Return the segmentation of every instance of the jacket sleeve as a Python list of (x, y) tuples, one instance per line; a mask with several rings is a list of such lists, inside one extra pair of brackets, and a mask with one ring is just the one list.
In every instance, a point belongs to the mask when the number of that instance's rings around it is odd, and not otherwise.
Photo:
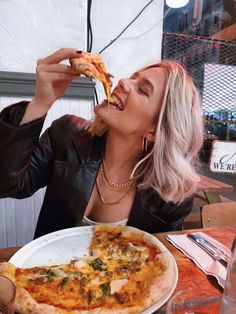
[(149, 208), (150, 210), (150, 214), (155, 222), (156, 219), (157, 220), (161, 222), (162, 222), (163, 226), (165, 226), (166, 230), (171, 231), (177, 230), (181, 230), (183, 226), (183, 223), (185, 219), (190, 213), (192, 209), (193, 205), (193, 197), (189, 197), (179, 204), (176, 204), (172, 202), (167, 202), (167, 203), (163, 201), (160, 202), (161, 206), (156, 206), (157, 204), (153, 205)]
[(42, 129), (45, 117), (38, 119), (26, 124), (19, 126), (21, 120), (29, 102), (20, 102), (4, 109), (0, 115), (0, 198), (7, 197), (22, 198), (30, 196), (36, 191), (47, 184), (50, 174), (53, 157), (53, 145), (54, 139), (59, 132), (60, 128), (57, 122), (53, 123), (55, 127), (51, 127), (47, 129), (39, 140), (40, 133)]
[(180, 204), (175, 204), (172, 202), (166, 202), (162, 200), (158, 193), (157, 193), (150, 188), (144, 190), (140, 190), (135, 200), (134, 207), (135, 210), (132, 210), (129, 219), (128, 223), (133, 226), (141, 229), (151, 233), (171, 231), (178, 230), (182, 229), (183, 222), (187, 215), (191, 212), (193, 203), (193, 197), (190, 197)]

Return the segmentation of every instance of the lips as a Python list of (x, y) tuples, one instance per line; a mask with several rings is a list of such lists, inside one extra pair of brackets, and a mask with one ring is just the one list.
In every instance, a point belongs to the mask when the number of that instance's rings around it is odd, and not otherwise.
[(124, 106), (123, 105), (119, 99), (118, 97), (113, 94), (112, 97), (114, 102), (110, 105), (112, 106), (117, 110), (121, 111), (124, 110)]

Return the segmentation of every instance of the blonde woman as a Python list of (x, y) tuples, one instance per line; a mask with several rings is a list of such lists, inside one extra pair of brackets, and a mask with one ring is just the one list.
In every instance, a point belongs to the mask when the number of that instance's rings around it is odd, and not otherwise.
[(180, 64), (170, 61), (165, 61), (151, 65), (136, 72), (130, 77), (119, 81), (112, 93), (115, 104), (111, 105), (106, 100), (95, 108), (96, 119), (91, 123), (79, 117), (67, 115), (57, 120), (39, 137), (47, 112), (56, 100), (61, 97), (71, 81), (76, 77), (77, 72), (60, 62), (76, 56), (75, 49), (62, 49), (38, 62), (35, 95), (31, 102), (24, 101), (4, 109), (0, 117), (0, 193), (1, 197), (25, 198), (31, 195), (41, 187), (47, 186), (46, 193), (36, 228), (35, 237), (60, 229), (87, 224), (91, 225), (100, 223), (130, 225), (152, 233), (181, 229), (184, 218), (191, 212), (193, 194), (196, 189), (199, 179), (195, 169), (197, 154), (202, 145), (203, 132), (200, 101), (198, 93), (191, 79)]

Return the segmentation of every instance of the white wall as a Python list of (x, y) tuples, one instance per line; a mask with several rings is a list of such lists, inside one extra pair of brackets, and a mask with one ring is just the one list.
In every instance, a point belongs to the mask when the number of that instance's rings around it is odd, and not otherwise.
[[(71, 47), (80, 48), (86, 51), (86, 24), (87, 0), (0, 0), (0, 38), (1, 42), (0, 51), (0, 71), (34, 72), (37, 59), (45, 56), (63, 47)], [(160, 59), (161, 54), (163, 6), (164, 0), (154, 0), (139, 17), (126, 31), (119, 39), (102, 53), (109, 72), (113, 73), (115, 77), (113, 86), (121, 77), (129, 75), (138, 68), (152, 61)], [(91, 12), (91, 20), (93, 31), (93, 51), (98, 52), (120, 33), (150, 0), (93, 0)], [(100, 83), (98, 85), (98, 92), (100, 96), (100, 101), (105, 96)]]
[(0, 0), (0, 37), (1, 41), (0, 54), (0, 70), (5, 71), (28, 72), (34, 72), (37, 59), (45, 56), (60, 48), (65, 46), (85, 49), (86, 31), (86, 12), (87, 8), (85, 0), (18, 0)]
[[(41, 58), (63, 47), (73, 47), (86, 50), (86, 34), (87, 0), (0, 0), (0, 71), (29, 72), (34, 72), (37, 59)], [(138, 68), (152, 61), (160, 59), (161, 53), (163, 0), (155, 0), (124, 34), (102, 54), (108, 69), (115, 76), (114, 85), (121, 77), (129, 75)], [(122, 31), (150, 0), (94, 0), (92, 4), (91, 19), (93, 31), (93, 51), (98, 52)], [(23, 245), (32, 239), (35, 223), (42, 200), (44, 194), (40, 191), (31, 198), (21, 201), (8, 199), (0, 200), (0, 247), (6, 246)], [(81, 100), (81, 102), (62, 100), (57, 102), (49, 114), (45, 126), (49, 125), (55, 118), (66, 113), (78, 114), (87, 118), (91, 117), (91, 102)], [(0, 97), (0, 109), (17, 100), (14, 98)], [(105, 96), (100, 83), (98, 83), (98, 92), (100, 100)]]
[[(109, 72), (113, 73), (115, 77), (113, 81), (114, 86), (119, 78), (128, 76), (138, 69), (146, 64), (156, 60), (160, 60), (161, 56), (162, 30), (162, 24), (164, 0), (156, 0), (151, 3), (133, 24), (122, 34), (120, 38), (104, 51), (102, 55), (107, 65)], [(94, 0), (92, 6), (91, 16), (94, 39), (93, 44), (93, 52), (99, 52), (108, 44), (129, 24), (150, 0)], [(99, 90), (102, 90), (99, 84)]]

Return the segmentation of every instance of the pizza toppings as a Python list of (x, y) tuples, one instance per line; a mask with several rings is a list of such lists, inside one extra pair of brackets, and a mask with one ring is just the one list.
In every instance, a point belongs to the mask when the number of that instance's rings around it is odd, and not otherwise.
[(111, 77), (113, 77), (113, 75), (107, 72), (105, 65), (100, 55), (94, 53), (86, 52), (81, 52), (78, 57), (74, 58), (72, 58), (69, 60), (72, 67), (79, 72), (79, 73), (88, 77), (97, 79), (102, 82), (105, 92), (106, 95), (109, 103), (114, 103), (113, 99), (111, 95), (111, 90), (112, 84)]
[(102, 297), (109, 296), (111, 293), (111, 286), (109, 282), (106, 282), (101, 285), (102, 293), (103, 293)]
[(104, 269), (103, 270), (102, 265), (104, 265), (104, 262), (99, 258), (97, 258), (93, 260), (90, 265), (92, 266), (94, 270), (96, 270), (103, 271)]
[(116, 279), (118, 280), (113, 280), (110, 284), (110, 288), (111, 294), (113, 294), (119, 291), (120, 291), (120, 289), (128, 283), (128, 279)]
[(78, 269), (88, 266), (87, 260), (80, 259), (82, 260), (75, 261), (74, 264), (75, 268), (79, 268)]
[[(92, 313), (104, 313), (100, 309), (112, 309), (113, 313), (124, 313), (117, 310), (136, 308), (137, 303), (140, 307), (144, 308), (145, 300), (150, 292), (150, 288), (154, 282), (155, 278), (163, 274), (165, 268), (161, 261), (158, 257), (160, 253), (159, 248), (150, 244), (144, 239), (132, 233), (124, 234), (122, 227), (117, 227), (97, 226), (89, 248), (91, 256), (73, 260), (69, 264), (44, 267), (37, 267), (25, 269), (15, 268), (15, 279), (16, 285), (29, 293), (38, 304), (47, 304), (56, 308), (56, 313), (64, 314), (67, 313), (74, 314), (85, 313), (82, 311), (88, 311)], [(140, 311), (136, 311), (126, 313), (137, 313)], [(98, 308), (98, 312), (94, 311)]]
[(116, 293), (115, 296), (118, 302), (118, 303), (123, 304), (130, 302), (130, 294), (127, 292), (123, 292), (125, 293)]

